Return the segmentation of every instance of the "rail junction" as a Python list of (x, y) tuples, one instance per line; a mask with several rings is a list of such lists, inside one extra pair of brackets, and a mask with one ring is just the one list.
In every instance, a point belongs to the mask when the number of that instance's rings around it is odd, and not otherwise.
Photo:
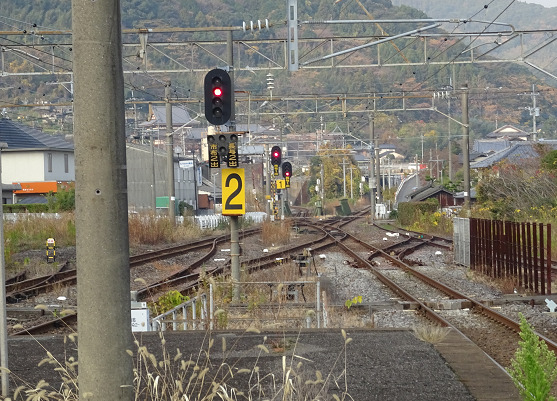
[[(306, 217), (291, 218), (292, 236), (290, 244), (264, 253), (259, 247), (260, 228), (251, 228), (242, 232), (243, 273), (252, 278), (253, 284), (245, 283), (244, 289), (263, 281), (261, 274), (281, 277), (280, 271), (288, 270), (296, 276), (295, 280), (312, 280), (320, 282), (321, 288), (330, 293), (331, 298), (320, 300), (307, 286), (302, 294), (306, 305), (300, 307), (302, 296), (298, 297), (296, 304), (286, 296), (281, 309), (313, 309), (327, 328), (341, 327), (384, 328), (377, 317), (388, 310), (391, 315), (404, 314), (415, 325), (435, 325), (452, 328), (447, 340), (476, 347), (495, 361), (499, 367), (507, 366), (517, 347), (519, 327), (516, 312), (512, 317), (500, 310), (511, 304), (526, 311), (544, 309), (544, 298), (526, 294), (506, 296), (502, 295), (496, 299), (482, 299), (470, 294), (468, 287), (463, 291), (421, 271), (429, 264), (427, 258), (433, 263), (439, 255), (449, 259), (452, 249), (452, 240), (403, 230), (390, 226), (369, 225), (365, 220), (365, 210), (352, 216), (320, 220)], [(130, 260), (130, 268), (141, 276), (147, 271), (157, 271), (148, 281), (135, 280), (131, 287), (137, 292), (139, 301), (148, 301), (170, 290), (176, 290), (194, 296), (208, 276), (224, 280), (230, 269), (228, 257), (218, 257), (226, 251), (228, 236), (220, 235), (176, 247), (134, 255)], [(60, 271), (47, 277), (26, 277), (23, 272), (8, 283), (7, 300), (15, 305), (10, 312), (19, 309), (22, 315), (13, 319), (18, 322), (25, 322), (24, 327), (10, 331), (13, 339), (52, 333), (69, 333), (76, 325), (77, 314), (71, 313), (62, 317), (46, 308), (34, 309), (38, 299), (48, 299), (49, 294), (59, 293), (61, 287), (67, 287), (66, 293), (72, 293), (75, 282), (75, 270), (71, 268), (71, 260), (60, 264)], [(362, 286), (374, 280), (390, 295), (375, 300), (368, 297), (353, 308), (340, 304), (334, 298), (340, 270), (358, 274), (367, 274)], [(553, 351), (557, 350), (555, 330), (557, 318), (552, 319), (539, 335)], [(278, 287), (268, 287), (269, 299), (259, 305), (262, 310), (266, 307), (277, 311), (268, 305)], [(441, 267), (435, 262), (433, 267), (442, 275), (457, 267), (451, 266)], [(355, 324), (343, 315), (359, 315), (364, 324)], [(208, 329), (213, 322), (198, 322), (197, 329)], [(229, 311), (229, 323), (233, 327), (234, 313), (246, 313), (237, 308), (237, 312)], [(277, 326), (272, 329), (288, 330), (303, 327), (298, 324), (291, 327)], [(207, 311), (204, 315), (206, 319), (215, 318), (215, 329), (224, 329), (217, 326), (216, 318)], [(165, 266), (169, 259), (175, 261), (168, 270)], [(455, 364), (463, 359), (453, 355)], [(395, 329), (408, 326), (407, 321)], [(445, 344), (445, 353), (452, 349)], [(340, 282), (340, 286), (350, 286), (345, 282)], [(353, 275), (348, 280), (357, 281)]]

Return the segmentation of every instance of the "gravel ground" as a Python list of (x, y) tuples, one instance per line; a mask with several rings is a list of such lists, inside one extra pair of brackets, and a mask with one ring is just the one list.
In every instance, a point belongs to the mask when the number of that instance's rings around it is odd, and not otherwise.
[[(424, 324), (424, 321), (411, 310), (404, 310), (398, 298), (369, 271), (352, 267), (350, 258), (337, 249), (333, 249), (321, 255), (314, 255), (315, 266), (320, 274), (323, 288), (328, 295), (324, 306), (327, 313), (328, 327), (398, 329), (406, 329)], [(543, 312), (548, 310), (545, 305), (530, 306), (525, 295), (524, 302), (514, 303), (504, 303), (505, 295), (489, 280), (475, 278), (466, 268), (452, 264), (452, 252), (443, 250), (441, 255), (435, 255), (435, 248), (422, 248), (410, 256), (416, 264), (414, 268), (470, 296), (487, 301), (497, 303), (497, 310), (517, 320), (518, 312), (522, 312), (538, 332), (549, 336), (557, 331), (557, 319)], [(189, 257), (184, 257), (177, 260), (159, 262), (132, 270), (132, 277), (141, 277), (148, 283), (160, 276), (188, 264)], [(389, 379), (378, 377), (385, 381), (385, 389), (378, 388), (373, 398), (366, 397), (357, 399), (426, 399), (436, 400), (440, 393), (448, 394), (440, 390), (434, 391), (430, 394), (427, 388), (423, 389), (423, 398), (417, 393), (409, 398), (404, 398), (405, 387), (400, 382), (401, 390), (400, 397), (392, 398), (385, 393), (386, 389), (395, 387), (394, 383), (389, 383)], [(75, 287), (60, 288), (60, 293), (41, 295), (32, 300), (32, 304), (41, 303), (49, 305), (58, 305), (57, 297), (62, 295), (67, 297), (66, 305), (75, 306)], [(379, 246), (385, 246), (397, 240), (393, 238), (383, 241), (384, 235), (364, 224), (353, 224), (350, 229), (368, 238), (367, 242)], [(264, 247), (260, 240), (254, 238), (242, 242), (243, 256), (253, 258), (262, 254)], [(463, 323), (471, 330), (482, 330), (480, 321), (471, 312), (464, 310), (442, 312), (462, 317)], [(394, 277), (404, 286), (415, 287), (417, 282), (406, 274), (400, 274), (386, 263), (380, 262), (378, 267), (384, 272)], [(59, 260), (75, 260), (75, 249), (58, 249)], [(344, 302), (357, 296), (362, 296), (362, 302), (347, 309)], [(459, 393), (460, 389), (455, 392), (455, 397), (441, 399), (465, 400), (470, 399), (465, 393)], [(45, 257), (41, 251), (21, 256), (21, 261), (28, 256), (32, 259)], [(359, 372), (356, 387), (360, 384), (365, 388), (367, 382)], [(406, 362), (410, 367), (417, 356), (410, 352)], [(300, 236), (292, 240), (306, 242), (314, 237), (308, 236)], [(430, 373), (442, 376), (446, 374), (435, 367)], [(357, 370), (366, 369), (370, 362), (361, 361), (355, 358), (363, 364)], [(425, 300), (436, 299), (430, 292), (423, 295)], [(417, 385), (425, 379), (419, 379), (412, 388), (422, 388)], [(279, 278), (279, 274), (271, 272), (267, 276)], [(377, 381), (369, 380), (369, 386), (377, 385)], [(381, 367), (375, 366), (373, 375)], [(269, 252), (280, 247), (269, 247)], [(392, 347), (390, 341), (384, 348)], [(420, 358), (426, 358), (422, 354), (418, 352)], [(221, 248), (230, 248), (226, 244)]]
[[(313, 255), (315, 266), (321, 275), (322, 286), (327, 294), (327, 306), (330, 310), (329, 317), (329, 324), (334, 327), (371, 327), (392, 328), (411, 327), (421, 322), (421, 318), (417, 317), (411, 312), (403, 310), (398, 304), (399, 299), (369, 271), (352, 267), (350, 258), (336, 248), (322, 255)], [(415, 263), (413, 268), (456, 289), (471, 297), (481, 300), (503, 304), (495, 309), (516, 320), (520, 311), (539, 332), (551, 336), (557, 331), (557, 318), (546, 313), (548, 309), (544, 304), (531, 307), (528, 302), (529, 298), (524, 295), (524, 302), (508, 304), (504, 304), (505, 295), (490, 281), (470, 274), (469, 269), (454, 264), (452, 252), (443, 250), (439, 256), (435, 254), (436, 248), (426, 246), (411, 254), (408, 258)], [(167, 261), (161, 261), (132, 269), (132, 289), (141, 286), (143, 280), (148, 283), (155, 281), (162, 275), (179, 270), (190, 261), (198, 258), (201, 254), (197, 253)], [(10, 306), (34, 306), (38, 304), (46, 305), (50, 308), (73, 308), (77, 307), (75, 286), (63, 287), (52, 293), (38, 295), (29, 302)], [(388, 236), (366, 223), (356, 222), (348, 225), (345, 229), (367, 238), (367, 243), (383, 247), (399, 240)], [(280, 249), (280, 246), (265, 246), (258, 237), (250, 237), (242, 241), (242, 259), (257, 258), (266, 249), (270, 252)], [(393, 267), (384, 261), (379, 261), (379, 269), (402, 285), (414, 291), (423, 285), (417, 283), (413, 278)], [(70, 261), (75, 267), (75, 248), (59, 248), (57, 252), (57, 262)], [(22, 264), (25, 259), (43, 262), (44, 251), (29, 251), (13, 257)], [(362, 296), (362, 304), (354, 306), (348, 315), (339, 317), (346, 309), (344, 305), (346, 301), (357, 296)], [(291, 241), (304, 242), (319, 238), (321, 234), (294, 235)], [(434, 296), (424, 287), (423, 299), (427, 301), (444, 298), (444, 295)], [(226, 252), (220, 251), (216, 258), (228, 256)], [(229, 244), (223, 244), (219, 249), (229, 249)], [(67, 297), (63, 303), (58, 300), (59, 296)], [(278, 278), (277, 274), (266, 274), (274, 279)], [(385, 304), (394, 306), (385, 310)], [(557, 301), (557, 296), (550, 297)]]

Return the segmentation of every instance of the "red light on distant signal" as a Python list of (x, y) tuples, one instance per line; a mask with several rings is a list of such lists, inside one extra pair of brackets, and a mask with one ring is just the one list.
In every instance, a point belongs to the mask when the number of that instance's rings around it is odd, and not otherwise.
[(213, 95), (218, 96), (222, 96), (222, 89), (218, 87), (213, 89)]

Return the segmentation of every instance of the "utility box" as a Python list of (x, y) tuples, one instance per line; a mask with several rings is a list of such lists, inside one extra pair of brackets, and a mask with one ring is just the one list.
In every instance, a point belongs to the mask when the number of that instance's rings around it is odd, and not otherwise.
[(150, 331), (149, 309), (146, 302), (141, 302), (131, 301), (131, 324), (132, 332), (141, 332)]
[(375, 212), (376, 218), (381, 219), (386, 219), (387, 217), (387, 209), (385, 204), (376, 204), (375, 207)]
[(346, 216), (352, 215), (351, 214), (351, 210), (348, 201), (348, 199), (344, 198), (342, 199), (340, 199), (340, 206), (343, 214), (341, 215)]

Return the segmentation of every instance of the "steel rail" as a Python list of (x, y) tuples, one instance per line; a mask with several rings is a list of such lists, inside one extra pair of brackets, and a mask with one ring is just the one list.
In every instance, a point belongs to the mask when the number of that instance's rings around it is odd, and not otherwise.
[[(356, 238), (350, 234), (346, 233), (349, 238), (363, 246), (367, 247), (371, 250), (376, 250), (383, 257), (424, 282), (446, 294), (454, 299), (462, 299), (470, 302), (474, 310), (482, 314), (517, 333), (520, 332), (520, 324), (517, 322), (497, 312), (478, 301), (452, 288), (429, 277), (414, 269), (399, 259), (363, 241)], [(557, 352), (557, 343), (538, 333), (535, 334), (545, 342), (550, 350)], [(371, 269), (373, 273), (381, 273), (373, 266), (365, 260), (365, 266)], [(359, 255), (352, 253), (350, 254), (358, 260), (362, 259)], [(344, 247), (343, 243), (338, 245)], [(432, 310), (430, 313), (434, 313)]]

